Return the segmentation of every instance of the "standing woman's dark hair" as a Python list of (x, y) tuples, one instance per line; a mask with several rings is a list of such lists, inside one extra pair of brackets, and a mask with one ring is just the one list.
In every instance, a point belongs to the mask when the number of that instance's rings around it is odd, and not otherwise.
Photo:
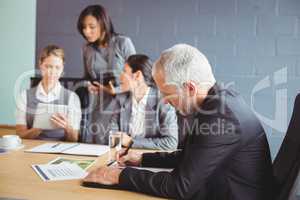
[[(99, 5), (90, 5), (83, 9), (78, 19), (77, 24), (78, 31), (87, 42), (82, 49), (84, 66), (84, 77), (92, 80), (96, 79), (100, 79), (100, 81), (106, 77), (111, 77), (117, 79), (122, 71), (124, 66), (124, 63), (129, 56), (136, 53), (135, 48), (130, 38), (124, 35), (119, 34), (115, 32), (111, 19), (108, 14), (106, 10), (103, 6)], [(118, 80), (116, 80), (116, 85), (119, 85)]]
[(137, 54), (129, 56), (126, 62), (130, 67), (132, 69), (132, 73), (134, 73), (138, 71), (141, 71), (144, 77), (144, 79), (147, 85), (151, 87), (155, 87), (156, 86), (152, 76), (152, 65), (153, 65), (150, 59), (147, 55), (141, 54)]
[(97, 42), (98, 46), (100, 44), (107, 44), (115, 34), (116, 36), (117, 34), (114, 29), (110, 16), (108, 15), (106, 10), (103, 6), (99, 5), (91, 5), (87, 7), (81, 12), (81, 13), (78, 19), (77, 26), (77, 28), (80, 34), (86, 39), (86, 37), (83, 32), (84, 26), (84, 21), (85, 17), (90, 16), (92, 16), (96, 18), (101, 28), (102, 32), (102, 34), (105, 34), (101, 42), (99, 39)]

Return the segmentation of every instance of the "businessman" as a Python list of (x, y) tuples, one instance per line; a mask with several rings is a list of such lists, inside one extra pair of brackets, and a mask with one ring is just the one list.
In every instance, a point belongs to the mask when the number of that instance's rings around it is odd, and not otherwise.
[[(167, 198), (182, 199), (213, 200), (266, 200), (271, 199), (272, 168), (269, 148), (264, 130), (258, 120), (238, 94), (232, 90), (216, 83), (210, 64), (204, 55), (194, 47), (182, 43), (164, 51), (154, 65), (153, 74), (154, 79), (163, 97), (164, 102), (170, 104), (189, 119), (189, 132), (183, 150), (170, 153), (140, 153), (130, 152), (119, 159), (120, 164), (129, 166), (123, 169), (115, 167), (102, 167), (95, 170), (88, 175), (84, 181), (108, 185), (117, 188), (140, 192)], [(153, 172), (131, 168), (129, 165), (135, 166), (175, 168), (172, 172)]]

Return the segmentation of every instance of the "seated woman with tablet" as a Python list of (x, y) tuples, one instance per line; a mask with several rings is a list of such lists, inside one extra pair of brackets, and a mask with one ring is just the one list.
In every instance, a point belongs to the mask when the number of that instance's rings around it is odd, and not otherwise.
[(55, 45), (49, 45), (42, 50), (39, 60), (39, 68), (41, 73), (42, 79), (37, 86), (22, 92), (21, 97), (17, 99), (16, 122), (16, 131), (19, 136), (23, 138), (30, 139), (61, 140), (68, 141), (78, 141), (81, 117), (80, 102), (79, 97), (73, 92), (65, 88), (60, 84), (59, 79), (63, 73), (64, 63), (64, 50)]

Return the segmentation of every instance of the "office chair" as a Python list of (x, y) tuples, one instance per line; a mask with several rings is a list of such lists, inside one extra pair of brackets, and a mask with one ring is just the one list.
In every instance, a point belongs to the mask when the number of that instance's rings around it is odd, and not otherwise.
[(297, 177), (300, 166), (300, 94), (298, 94), (295, 100), (292, 116), (288, 127), (287, 132), (282, 143), (279, 151), (273, 163), (273, 169), (276, 187), (274, 191), (277, 191), (276, 200), (287, 200), (290, 192)]
[(74, 91), (78, 96), (80, 100), (82, 114), (81, 117), (82, 117), (80, 125), (80, 131), (79, 142), (86, 142), (88, 134), (88, 125), (87, 125), (90, 119), (90, 113), (88, 108), (90, 104), (89, 93), (87, 88), (85, 87), (79, 87)]

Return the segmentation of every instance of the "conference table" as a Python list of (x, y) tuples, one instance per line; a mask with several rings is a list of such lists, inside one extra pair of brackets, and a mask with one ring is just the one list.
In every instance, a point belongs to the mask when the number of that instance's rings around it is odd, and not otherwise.
[[(23, 152), (25, 150), (46, 142), (45, 141), (37, 140), (31, 140), (23, 139), (22, 142), (25, 146), (24, 148), (18, 150), (10, 151), (0, 155), (0, 199), (12, 199), (45, 200), (49, 199), (54, 200), (77, 200), (75, 199), (87, 200), (91, 199), (104, 200), (127, 200), (139, 200), (144, 199), (146, 200), (163, 199), (139, 193), (120, 190), (114, 190), (94, 188), (89, 188), (81, 186), (81, 180), (56, 181), (44, 182), (34, 171), (30, 166), (34, 164), (45, 164), (53, 160), (58, 157), (75, 158), (92, 158), (96, 159), (95, 164), (88, 169), (91, 170), (98, 166), (104, 165), (107, 160), (107, 154), (98, 157), (78, 156), (55, 154), (44, 154)], [(10, 130), (0, 129), (0, 135), (12, 134), (15, 132)]]

